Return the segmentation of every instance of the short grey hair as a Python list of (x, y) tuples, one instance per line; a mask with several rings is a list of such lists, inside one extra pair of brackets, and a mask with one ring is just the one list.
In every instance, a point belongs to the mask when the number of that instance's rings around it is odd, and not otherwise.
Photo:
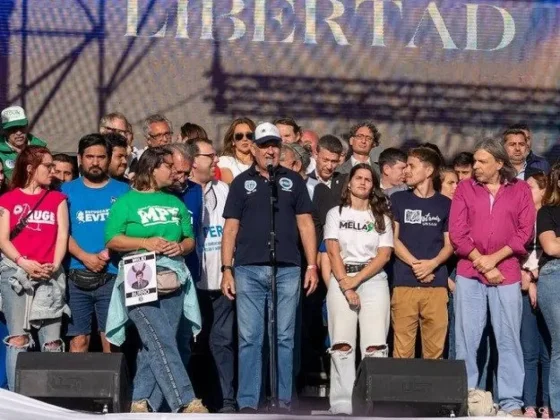
[(191, 163), (194, 159), (194, 154), (191, 154), (192, 150), (191, 149), (188, 145), (181, 143), (173, 143), (166, 146), (165, 147), (166, 150), (173, 154), (178, 154), (183, 157), (184, 160)]
[(289, 144), (283, 144), (281, 154), (281, 160), (283, 154), (284, 156), (285, 151), (290, 150), (293, 154), (295, 160), (302, 163), (302, 171), (306, 171), (311, 161), (311, 152), (307, 149), (299, 144), (295, 143)]
[(124, 121), (125, 125), (127, 126), (127, 130), (131, 130), (128, 128), (130, 125), (125, 115), (119, 112), (113, 112), (103, 116), (100, 120), (99, 127), (100, 130), (105, 127), (108, 123), (117, 119)]
[(483, 150), (492, 155), (496, 161), (502, 162), (503, 165), (499, 172), (500, 174), (501, 182), (510, 182), (516, 178), (517, 172), (511, 163), (508, 155), (501, 141), (493, 138), (485, 138), (476, 144), (474, 151)]
[(168, 125), (171, 132), (173, 131), (173, 127), (171, 122), (168, 118), (161, 114), (153, 114), (144, 119), (142, 126), (142, 130), (145, 137), (148, 138), (150, 137), (150, 125), (154, 123), (161, 122), (166, 122)]

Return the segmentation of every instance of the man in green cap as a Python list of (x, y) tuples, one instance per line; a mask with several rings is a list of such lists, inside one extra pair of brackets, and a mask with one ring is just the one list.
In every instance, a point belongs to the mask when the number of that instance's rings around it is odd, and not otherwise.
[(30, 145), (46, 146), (45, 142), (28, 133), (28, 121), (24, 109), (18, 106), (12, 106), (3, 110), (0, 115), (2, 126), (2, 134), (0, 137), (0, 159), (2, 162), (6, 178), (10, 179), (15, 165), (15, 161), (18, 155), (25, 146)]

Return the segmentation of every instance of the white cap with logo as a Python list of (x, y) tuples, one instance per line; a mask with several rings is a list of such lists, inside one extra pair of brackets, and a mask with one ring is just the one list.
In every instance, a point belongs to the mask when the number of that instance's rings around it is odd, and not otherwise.
[(4, 130), (13, 127), (23, 127), (28, 125), (28, 120), (26, 116), (25, 112), (23, 108), (19, 106), (11, 106), (2, 110), (0, 115), (1, 117), (2, 127)]
[(268, 142), (275, 142), (280, 143), (282, 142), (280, 133), (277, 127), (273, 123), (265, 122), (260, 124), (256, 127), (255, 132), (254, 143), (258, 145), (264, 144)]

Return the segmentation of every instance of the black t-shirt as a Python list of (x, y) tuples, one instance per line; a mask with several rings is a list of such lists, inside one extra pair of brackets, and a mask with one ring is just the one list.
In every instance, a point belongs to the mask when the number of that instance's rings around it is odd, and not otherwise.
[[(271, 221), (270, 214), (270, 207), (271, 187), (268, 180), (260, 175), (253, 166), (237, 176), (232, 182), (223, 213), (223, 217), (237, 219), (240, 223), (235, 246), (234, 262), (236, 266), (243, 265), (266, 265), (270, 262), (268, 245)], [(296, 218), (299, 214), (312, 213), (312, 205), (305, 183), (300, 175), (295, 172), (282, 167), (278, 167), (275, 174), (278, 196), (275, 215), (276, 247), (276, 258), (278, 263), (297, 266), (301, 265), (301, 257), (298, 246), (299, 235)]]
[[(444, 245), (444, 233), (448, 232), (448, 223), (451, 200), (437, 192), (430, 198), (421, 198), (414, 194), (413, 190), (396, 192), (390, 197), (392, 209), (395, 219), (399, 224), (399, 239), (416, 259), (431, 259), (437, 256)], [(447, 287), (448, 272), (446, 265), (442, 264), (434, 271), (435, 277), (434, 281), (424, 284), (415, 277), (411, 267), (398, 258), (395, 257), (393, 286), (423, 287)]]
[[(537, 239), (541, 233), (549, 231), (553, 231), (557, 237), (560, 236), (560, 206), (544, 206), (537, 212)], [(544, 249), (539, 261), (539, 267), (541, 267), (548, 262), (556, 258), (545, 253)]]

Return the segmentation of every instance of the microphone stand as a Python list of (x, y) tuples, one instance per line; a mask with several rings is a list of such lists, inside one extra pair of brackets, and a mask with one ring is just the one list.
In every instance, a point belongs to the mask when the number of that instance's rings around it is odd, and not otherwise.
[(271, 270), (271, 307), (269, 313), (271, 343), (270, 348), (270, 371), (271, 391), (270, 408), (273, 412), (278, 409), (278, 391), (277, 362), (278, 358), (277, 335), (277, 293), (276, 280), (277, 272), (276, 247), (275, 209), (278, 198), (278, 194), (275, 176), (275, 169), (270, 163), (267, 167), (269, 175), (269, 185), (271, 189), (270, 202), (270, 217), (269, 250), (269, 254)]

